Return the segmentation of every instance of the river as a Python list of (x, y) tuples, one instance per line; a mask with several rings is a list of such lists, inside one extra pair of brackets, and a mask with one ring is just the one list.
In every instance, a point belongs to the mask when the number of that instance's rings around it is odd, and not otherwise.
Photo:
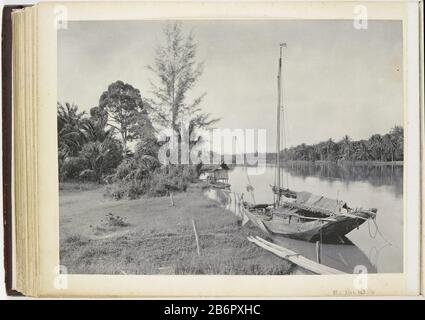
[[(350, 207), (371, 207), (379, 209), (376, 220), (377, 228), (373, 222), (366, 222), (358, 228), (350, 232), (347, 237), (353, 244), (322, 244), (321, 263), (348, 273), (359, 272), (378, 273), (396, 273), (403, 272), (403, 166), (371, 166), (324, 164), (319, 165), (309, 164), (293, 164), (282, 167), (283, 176), (282, 183), (285, 188), (288, 184), (291, 190), (306, 191), (347, 202)], [(220, 191), (210, 192), (209, 196), (221, 201), (227, 208), (233, 211), (237, 210), (234, 199), (234, 194), (243, 194), (246, 200), (253, 201), (251, 194), (247, 192), (248, 178), (245, 167), (236, 167), (229, 172), (229, 183), (231, 184), (230, 201), (221, 195)], [(275, 170), (274, 166), (268, 166), (262, 175), (250, 175), (249, 180), (254, 189), (253, 195), (256, 203), (273, 203), (273, 195), (269, 186), (274, 183)], [(301, 254), (312, 260), (316, 260), (316, 247), (314, 243), (290, 239), (279, 236), (274, 236), (273, 241)]]

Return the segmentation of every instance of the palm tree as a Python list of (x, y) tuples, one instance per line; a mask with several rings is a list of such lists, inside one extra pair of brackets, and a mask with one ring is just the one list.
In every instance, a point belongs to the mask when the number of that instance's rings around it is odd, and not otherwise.
[(330, 161), (334, 161), (336, 159), (335, 148), (336, 145), (334, 141), (333, 141), (331, 137), (326, 143), (327, 156), (327, 160)]
[(315, 147), (311, 145), (308, 145), (307, 148), (306, 152), (307, 154), (307, 160), (312, 161), (313, 161), (317, 160), (317, 156), (315, 151)]
[(86, 170), (83, 170), (80, 174), (80, 178), (88, 178), (95, 181), (102, 182), (104, 175), (110, 174), (119, 164), (122, 160), (122, 148), (120, 143), (115, 139), (110, 137), (102, 141), (90, 141), (85, 144), (84, 145), (79, 155), (80, 158), (85, 160), (88, 165)]
[(390, 133), (392, 141), (395, 148), (394, 157), (395, 160), (403, 160), (403, 152), (404, 136), (404, 132), (403, 127), (399, 126), (395, 126), (395, 127), (391, 129)]
[(302, 143), (302, 144), (296, 147), (297, 157), (298, 160), (308, 160), (306, 159), (307, 155), (307, 147), (305, 143)]
[(396, 148), (395, 141), (390, 134), (386, 134), (383, 138), (383, 146), (385, 154), (388, 155), (386, 161), (389, 157), (391, 160), (392, 161), (394, 161)]
[(321, 143), (317, 144), (316, 144), (312, 147), (314, 148), (314, 152), (317, 158), (319, 158), (316, 160), (322, 160), (324, 159), (323, 154), (323, 148)]
[(371, 136), (369, 140), (369, 145), (371, 149), (372, 155), (374, 159), (375, 160), (379, 160), (383, 161), (384, 155), (384, 144), (382, 136), (379, 134), (375, 134)]
[(357, 144), (354, 154), (356, 160), (365, 161), (370, 160), (370, 152), (366, 141), (362, 140), (357, 143)]
[(57, 117), (58, 129), (58, 146), (59, 160), (62, 161), (67, 157), (72, 156), (77, 156), (84, 142), (84, 136), (82, 128), (83, 118), (86, 112), (79, 112), (77, 106), (73, 104), (66, 103), (63, 105), (58, 102)]
[(89, 119), (85, 119), (82, 123), (82, 127), (81, 129), (83, 133), (85, 141), (88, 142), (93, 142), (97, 141), (102, 142), (108, 139), (113, 137), (114, 131), (115, 130), (111, 127), (107, 128), (105, 123), (102, 121), (96, 121), (91, 118)]
[(352, 147), (351, 138), (347, 135), (345, 135), (340, 142), (340, 143), (342, 147), (341, 149), (342, 153), (341, 155), (343, 160), (349, 160), (351, 159)]

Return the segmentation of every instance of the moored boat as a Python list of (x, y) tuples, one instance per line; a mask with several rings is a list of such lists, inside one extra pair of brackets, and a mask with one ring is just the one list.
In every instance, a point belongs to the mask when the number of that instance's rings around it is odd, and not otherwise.
[(367, 209), (361, 208), (352, 209), (344, 202), (340, 200), (332, 199), (306, 192), (298, 192), (281, 186), (281, 168), (280, 153), (282, 149), (281, 140), (281, 119), (283, 111), (282, 101), (282, 49), (287, 44), (281, 44), (280, 49), (279, 66), (277, 79), (278, 85), (276, 158), (276, 164), (275, 185), (271, 186), (275, 201), (271, 204), (253, 204), (243, 201), (242, 206), (244, 213), (255, 225), (265, 232), (275, 234), (282, 235), (291, 238), (309, 241), (337, 241), (341, 242), (346, 234), (357, 228), (362, 224), (369, 219), (375, 219), (378, 210), (374, 208)]
[(219, 189), (223, 189), (230, 190), (230, 185), (228, 182), (229, 178), (228, 174), (229, 168), (226, 163), (222, 162), (220, 165), (215, 167), (202, 170), (202, 180), (204, 180), (209, 187)]
[(298, 192), (296, 201), (283, 201), (281, 205), (276, 208), (274, 204), (268, 205), (251, 205), (247, 202), (243, 202), (244, 214), (257, 226), (262, 230), (267, 233), (282, 235), (290, 238), (314, 242), (320, 240), (324, 242), (344, 242), (343, 237), (354, 229), (357, 228), (369, 219), (375, 218), (377, 210), (374, 208), (369, 209), (359, 208), (351, 209), (345, 202), (319, 196), (306, 192)]

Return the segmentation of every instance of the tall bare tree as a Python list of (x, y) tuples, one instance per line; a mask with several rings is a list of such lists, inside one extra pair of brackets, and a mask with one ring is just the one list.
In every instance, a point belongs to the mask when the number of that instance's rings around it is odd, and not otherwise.
[(205, 92), (191, 101), (187, 101), (189, 91), (193, 89), (203, 70), (203, 63), (196, 60), (197, 45), (195, 41), (192, 33), (184, 34), (180, 23), (167, 24), (164, 30), (165, 43), (156, 47), (156, 56), (154, 65), (148, 67), (157, 77), (157, 81), (152, 83), (153, 91), (153, 99), (150, 100), (150, 104), (153, 109), (156, 123), (163, 127), (172, 129), (181, 143), (181, 127), (183, 123), (189, 131), (191, 137), (195, 136), (190, 142), (191, 147), (200, 141), (200, 138), (195, 135), (197, 129), (206, 128), (218, 121), (219, 119), (211, 118), (210, 114), (201, 111), (200, 105), (206, 94)]

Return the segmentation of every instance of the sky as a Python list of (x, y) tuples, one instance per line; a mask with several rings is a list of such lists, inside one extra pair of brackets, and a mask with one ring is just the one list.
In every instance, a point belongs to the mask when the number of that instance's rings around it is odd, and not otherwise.
[[(206, 96), (201, 106), (203, 110), (221, 119), (216, 128), (267, 129), (267, 151), (275, 149), (277, 90), (277, 76), (279, 44), (285, 42), (283, 69), (284, 106), (286, 122), (287, 146), (316, 143), (331, 138), (338, 142), (346, 133), (354, 140), (369, 138), (374, 133), (387, 133), (394, 125), (403, 125), (403, 101), (402, 26), (400, 21), (369, 21), (368, 29), (358, 30), (354, 28), (352, 20), (248, 20), (242, 21), (182, 21), (184, 32), (193, 31), (198, 45), (197, 58), (205, 64), (204, 72), (189, 98), (193, 98), (205, 92)], [(141, 91), (142, 98), (152, 96), (150, 82), (156, 78), (146, 67), (154, 62), (156, 45), (163, 43), (163, 28), (166, 21), (80, 21), (68, 23), (68, 29), (58, 30), (58, 102), (76, 103), (82, 111), (97, 105), (101, 94), (113, 82), (119, 80), (129, 83)]]

